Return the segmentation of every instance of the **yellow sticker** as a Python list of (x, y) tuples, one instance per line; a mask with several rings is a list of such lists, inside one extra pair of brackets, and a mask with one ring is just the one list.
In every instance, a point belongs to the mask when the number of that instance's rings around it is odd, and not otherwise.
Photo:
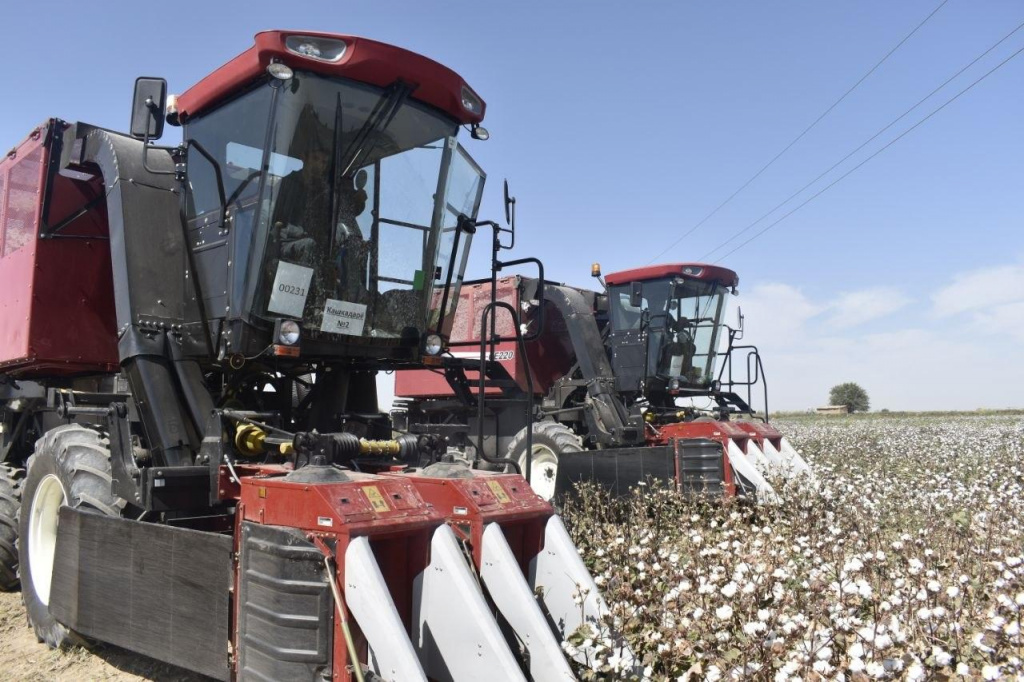
[(498, 481), (494, 480), (489, 480), (487, 483), (489, 488), (501, 504), (506, 504), (511, 502), (510, 498)]
[(362, 488), (362, 490), (368, 499), (374, 512), (385, 513), (391, 511), (387, 501), (376, 486), (366, 486)]

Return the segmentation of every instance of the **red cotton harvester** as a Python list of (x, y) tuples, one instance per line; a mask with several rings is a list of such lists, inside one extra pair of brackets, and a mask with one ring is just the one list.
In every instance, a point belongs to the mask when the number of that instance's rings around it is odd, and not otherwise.
[[(504, 378), (471, 374), (472, 382), (456, 383), (434, 373), (404, 370), (397, 373), (395, 423), (411, 433), (445, 429), (452, 457), (503, 456), (517, 461), (539, 495), (550, 500), (583, 479), (597, 481), (618, 495), (650, 477), (671, 481), (677, 489), (687, 494), (776, 496), (768, 478), (809, 473), (809, 467), (784, 436), (768, 422), (767, 389), (757, 347), (736, 344), (742, 337), (742, 314), (736, 330), (722, 322), (728, 294), (735, 294), (739, 279), (734, 271), (708, 264), (686, 263), (646, 267), (609, 274), (600, 293), (519, 276), (464, 284), (448, 349), (454, 357), (490, 359), (504, 367)], [(527, 340), (522, 347), (481, 334), (481, 311), (494, 299), (524, 313)], [(765, 411), (757, 414), (751, 406), (753, 388), (762, 386)], [(515, 323), (508, 315), (497, 322), (507, 340)], [(742, 354), (746, 369), (733, 372), (733, 356)], [(527, 414), (519, 406), (524, 399), (537, 407)], [(600, 268), (595, 264), (592, 275), (600, 279)], [(486, 405), (473, 403), (486, 394)]]
[[(20, 587), (32, 628), (51, 647), (99, 639), (221, 680), (562, 681), (576, 679), (559, 643), (583, 625), (601, 629), (608, 611), (559, 518), (520, 475), (478, 462), (449, 463), (443, 431), (395, 435), (389, 417), (378, 412), (375, 378), (377, 371), (445, 366), (439, 354), (450, 331), (471, 238), (481, 225), (508, 236), (515, 228), (476, 219), (486, 176), (455, 138), (463, 125), (483, 141), (484, 102), (458, 74), (431, 60), (396, 47), (354, 36), (270, 30), (256, 35), (253, 46), (174, 99), (161, 78), (137, 79), (129, 134), (50, 118), (0, 162), (0, 570), (0, 590)], [(158, 146), (165, 122), (182, 126), (182, 145)], [(630, 670), (633, 658), (623, 643), (621, 656)], [(487, 362), (459, 369), (491, 372)]]

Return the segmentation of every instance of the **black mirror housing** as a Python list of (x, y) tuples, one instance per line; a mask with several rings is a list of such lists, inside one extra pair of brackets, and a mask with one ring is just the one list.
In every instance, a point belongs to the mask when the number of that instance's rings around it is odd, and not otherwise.
[(156, 140), (162, 136), (165, 120), (167, 85), (166, 80), (162, 78), (138, 77), (135, 83), (131, 118), (130, 135), (136, 139), (147, 140)]
[(643, 301), (643, 287), (642, 282), (637, 281), (630, 284), (630, 306), (636, 308), (641, 308)]

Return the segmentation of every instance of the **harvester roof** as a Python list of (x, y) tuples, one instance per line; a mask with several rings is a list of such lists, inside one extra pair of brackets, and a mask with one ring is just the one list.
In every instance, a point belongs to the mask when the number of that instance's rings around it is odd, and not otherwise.
[[(180, 120), (186, 121), (262, 76), (271, 61), (281, 62), (296, 70), (305, 70), (327, 76), (335, 76), (384, 87), (398, 80), (416, 85), (411, 97), (442, 110), (463, 124), (479, 123), (483, 119), (486, 105), (456, 72), (430, 59), (404, 49), (368, 39), (353, 36), (318, 32), (273, 30), (256, 33), (254, 45), (204, 78), (179, 97), (177, 103)], [(343, 42), (337, 54), (314, 56), (300, 52), (302, 48), (298, 42), (301, 38), (324, 39)]]
[(610, 285), (624, 284), (635, 281), (644, 281), (673, 276), (682, 276), (687, 278), (715, 282), (727, 287), (736, 287), (739, 280), (737, 273), (729, 269), (713, 265), (698, 263), (675, 263), (642, 267), (611, 273), (606, 276), (606, 283)]

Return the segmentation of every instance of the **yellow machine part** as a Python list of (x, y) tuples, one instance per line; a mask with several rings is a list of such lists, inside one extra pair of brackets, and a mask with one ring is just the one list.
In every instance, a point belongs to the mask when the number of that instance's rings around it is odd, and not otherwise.
[(266, 450), (265, 440), (266, 438), (266, 433), (258, 427), (251, 424), (241, 424), (236, 428), (234, 442), (235, 446), (239, 453), (245, 456), (256, 456), (264, 454)]

